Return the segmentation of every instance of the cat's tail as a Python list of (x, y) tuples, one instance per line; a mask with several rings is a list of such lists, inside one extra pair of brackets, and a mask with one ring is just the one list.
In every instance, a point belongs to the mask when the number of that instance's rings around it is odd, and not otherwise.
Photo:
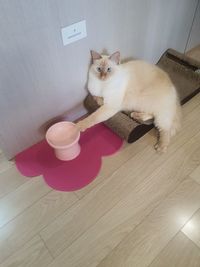
[(170, 136), (174, 136), (180, 129), (181, 127), (181, 123), (182, 115), (180, 103), (179, 99), (177, 99), (176, 103), (176, 107), (174, 116), (170, 130)]

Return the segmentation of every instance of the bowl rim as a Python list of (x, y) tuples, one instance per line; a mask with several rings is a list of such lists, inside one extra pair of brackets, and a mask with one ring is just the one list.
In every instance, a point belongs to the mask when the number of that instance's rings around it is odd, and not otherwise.
[(47, 131), (45, 137), (48, 144), (52, 147), (56, 149), (64, 149), (69, 148), (75, 144), (76, 143), (77, 143), (80, 138), (80, 130), (79, 132), (77, 128), (77, 136), (75, 140), (71, 143), (67, 145), (56, 145), (52, 144), (50, 140), (48, 138), (48, 134), (52, 128), (56, 127), (56, 125), (61, 124), (70, 124), (75, 126), (76, 124), (72, 122), (68, 121), (62, 121), (58, 122), (50, 126)]

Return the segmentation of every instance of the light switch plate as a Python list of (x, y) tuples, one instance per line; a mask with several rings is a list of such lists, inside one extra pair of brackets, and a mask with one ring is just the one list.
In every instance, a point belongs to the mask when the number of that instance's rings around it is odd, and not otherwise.
[(86, 25), (86, 21), (84, 20), (79, 22), (63, 28), (61, 30), (62, 35), (63, 45), (67, 45), (71, 43), (75, 42), (81, 39), (86, 37), (87, 36)]

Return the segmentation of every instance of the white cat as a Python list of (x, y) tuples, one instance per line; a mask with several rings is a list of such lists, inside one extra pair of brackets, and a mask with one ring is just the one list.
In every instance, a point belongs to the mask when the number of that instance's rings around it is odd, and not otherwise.
[(154, 118), (154, 123), (159, 131), (159, 139), (155, 146), (155, 148), (159, 151), (165, 152), (170, 140), (170, 137), (176, 133), (180, 126), (180, 122), (181, 110), (179, 101), (175, 87), (167, 74), (157, 66), (138, 60), (130, 61), (120, 65), (120, 53), (116, 52), (110, 56), (101, 55), (95, 51), (91, 51), (92, 59), (92, 63), (89, 71), (88, 88), (89, 92), (93, 95), (99, 104), (102, 104), (98, 110), (83, 120), (77, 123), (78, 128), (82, 131), (98, 123), (108, 119), (118, 112), (123, 110), (132, 111), (131, 116), (136, 119), (143, 120)]

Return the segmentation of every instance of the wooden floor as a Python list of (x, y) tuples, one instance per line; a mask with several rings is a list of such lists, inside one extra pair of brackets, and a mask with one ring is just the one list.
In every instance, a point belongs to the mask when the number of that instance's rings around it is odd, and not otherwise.
[(113, 156), (104, 158), (102, 170), (94, 182), (82, 190), (72, 193), (59, 192), (51, 190), (44, 182), (42, 177), (27, 179), (18, 173), (13, 162), (9, 162), (0, 153), (0, 267), (96, 267), (141, 267), (145, 266), (156, 267), (200, 267), (200, 94), (183, 106), (184, 119), (182, 129), (172, 142), (167, 153), (163, 155), (157, 154), (152, 147), (155, 142), (155, 134), (154, 129), (134, 144), (124, 146), (122, 150)]

